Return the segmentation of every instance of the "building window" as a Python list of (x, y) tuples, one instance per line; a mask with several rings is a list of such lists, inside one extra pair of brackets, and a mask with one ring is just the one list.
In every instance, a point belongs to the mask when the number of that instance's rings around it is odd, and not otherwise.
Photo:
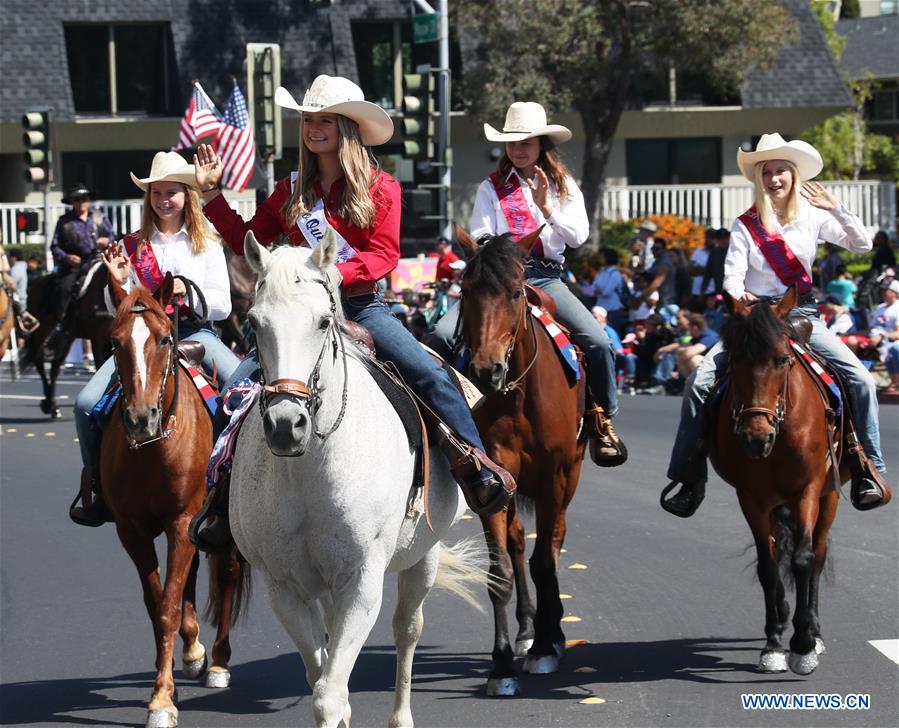
[(395, 88), (395, 59), (400, 50), (395, 38), (395, 23), (382, 22), (380, 23), (353, 23), (353, 40), (360, 84), (366, 99), (375, 103), (386, 109), (396, 109)]
[(873, 123), (882, 122), (894, 122), (899, 120), (899, 90), (896, 88), (883, 88), (874, 91), (868, 106), (868, 120)]
[[(131, 181), (129, 171), (149, 170), (153, 157), (157, 150), (118, 150), (63, 152), (61, 156), (62, 180), (61, 189), (68, 189), (79, 183), (84, 183), (92, 191), (94, 199), (103, 199), (107, 200), (140, 198), (143, 194)], [(130, 231), (118, 231), (123, 234)]]
[(644, 185), (719, 183), (721, 179), (721, 138), (686, 138), (684, 139), (642, 139), (626, 140), (626, 169), (629, 184)]
[(155, 115), (177, 115), (177, 77), (169, 23), (136, 23), (132, 24), (65, 24), (66, 47), (75, 111), (80, 114), (120, 114), (133, 113)]
[(880, 5), (880, 15), (886, 15), (899, 14), (899, 0), (881, 0)]

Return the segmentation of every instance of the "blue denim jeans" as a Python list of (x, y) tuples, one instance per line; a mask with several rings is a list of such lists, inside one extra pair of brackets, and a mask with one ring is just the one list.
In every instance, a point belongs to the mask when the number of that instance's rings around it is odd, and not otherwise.
[[(115, 362), (111, 356), (96, 372), (77, 396), (74, 407), (74, 418), (83, 464), (87, 466), (93, 465), (93, 459), (99, 444), (100, 433), (92, 421), (90, 414), (115, 376)], [(225, 345), (211, 329), (201, 328), (185, 333), (180, 331), (181, 339), (198, 341), (204, 344), (205, 352), (202, 363), (205, 370), (211, 374), (214, 365), (216, 372), (216, 380), (220, 387), (231, 379), (240, 362), (239, 358)]]
[[(879, 411), (874, 380), (858, 359), (843, 342), (826, 328), (815, 306), (795, 308), (790, 315), (800, 314), (811, 320), (813, 327), (808, 347), (820, 355), (837, 370), (843, 381), (849, 398), (859, 439), (866, 454), (881, 473), (886, 471), (881, 451), (878, 416)], [(699, 440), (700, 416), (705, 400), (716, 379), (723, 375), (727, 362), (727, 355), (720, 340), (708, 352), (686, 382), (681, 412), (681, 418), (672, 452), (667, 474), (671, 480), (682, 482), (689, 458)]]

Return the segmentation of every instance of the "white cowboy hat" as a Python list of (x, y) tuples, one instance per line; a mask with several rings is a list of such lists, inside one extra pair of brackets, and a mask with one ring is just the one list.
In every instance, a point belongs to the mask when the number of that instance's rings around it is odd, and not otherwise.
[(197, 190), (197, 185), (194, 165), (188, 164), (181, 155), (176, 152), (158, 152), (153, 159), (149, 176), (145, 178), (138, 178), (132, 171), (130, 174), (132, 181), (142, 190), (146, 191), (152, 182), (171, 181), (181, 183)]
[(274, 100), (279, 106), (301, 112), (325, 112), (342, 115), (358, 123), (363, 144), (370, 146), (383, 144), (393, 136), (394, 126), (391, 117), (378, 105), (364, 100), (363, 91), (353, 82), (345, 78), (337, 76), (318, 75), (305, 93), (302, 104), (298, 104), (287, 89), (279, 86), (276, 90)]
[(566, 127), (555, 124), (548, 125), (544, 108), (536, 102), (514, 102), (507, 111), (502, 133), (488, 124), (484, 124), (484, 134), (489, 141), (502, 142), (514, 142), (540, 136), (547, 136), (556, 144), (565, 142), (571, 139), (573, 133)]
[(779, 133), (762, 134), (754, 152), (748, 152), (738, 149), (737, 156), (737, 163), (744, 177), (754, 182), (754, 169), (756, 164), (771, 160), (785, 160), (793, 163), (797, 168), (801, 180), (806, 181), (812, 179), (820, 173), (823, 167), (823, 161), (821, 155), (812, 145), (800, 140), (786, 142)]

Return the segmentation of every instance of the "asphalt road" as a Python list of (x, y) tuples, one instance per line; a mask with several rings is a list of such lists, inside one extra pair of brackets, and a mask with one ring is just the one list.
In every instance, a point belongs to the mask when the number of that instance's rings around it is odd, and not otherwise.
[[(828, 651), (813, 676), (761, 675), (754, 669), (763, 640), (763, 600), (755, 576), (752, 543), (732, 490), (715, 478), (698, 516), (686, 522), (664, 513), (656, 503), (679, 411), (677, 398), (626, 397), (617, 426), (632, 453), (626, 466), (605, 472), (587, 463), (571, 514), (560, 580), (566, 599), (566, 636), (584, 642), (570, 648), (557, 675), (521, 677), (522, 697), (490, 700), (484, 694), (492, 637), (491, 620), (448, 595), (435, 592), (425, 604), (425, 631), (415, 658), (412, 711), (418, 726), (899, 726), (899, 666), (895, 663), (899, 628), (899, 502), (879, 511), (859, 513), (843, 502), (832, 535), (832, 578), (822, 585), (820, 616)], [(77, 486), (79, 463), (70, 406), (85, 376), (68, 375), (60, 388), (65, 418), (50, 423), (38, 412), (35, 380), (10, 383), (4, 369), (0, 397), (0, 725), (143, 725), (154, 672), (152, 634), (141, 600), (138, 579), (112, 528), (88, 529), (71, 525), (65, 512)], [(244, 622), (233, 632), (232, 688), (217, 692), (181, 678), (179, 706), (181, 726), (310, 726), (311, 702), (301, 662), (259, 589)], [(394, 667), (390, 625), (395, 581), (388, 577), (381, 616), (357, 664), (350, 684), (354, 726), (384, 726), (391, 710)], [(870, 708), (862, 710), (743, 710), (741, 693), (869, 695)], [(899, 467), (899, 406), (881, 410), (885, 454), (894, 485)], [(456, 526), (459, 538), (480, 531), (474, 518)], [(894, 651), (892, 660), (870, 643), (877, 640), (886, 652)]]

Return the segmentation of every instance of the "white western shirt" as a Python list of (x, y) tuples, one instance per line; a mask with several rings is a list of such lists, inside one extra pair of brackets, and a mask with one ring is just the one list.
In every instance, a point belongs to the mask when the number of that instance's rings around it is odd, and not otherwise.
[[(550, 181), (547, 201), (553, 212), (548, 221), (533, 200), (532, 191), (526, 182), (513, 167), (508, 176), (516, 175), (532, 216), (538, 227), (546, 223), (540, 235), (545, 257), (560, 263), (564, 262), (565, 247), (578, 248), (585, 242), (589, 234), (589, 225), (582, 193), (572, 177), (566, 177), (568, 193), (564, 203), (560, 202), (558, 193)], [(500, 235), (510, 231), (492, 181), (488, 178), (478, 188), (470, 222), (470, 234), (475, 240), (484, 235)]]
[[(789, 248), (810, 275), (819, 241), (829, 242), (853, 251), (868, 251), (872, 249), (872, 239), (859, 219), (840, 204), (832, 212), (813, 207), (803, 197), (799, 202), (796, 220), (783, 227), (775, 222), (775, 230), (780, 233)], [(733, 298), (740, 298), (747, 291), (759, 296), (779, 296), (785, 294), (786, 288), (766, 260), (743, 223), (737, 218), (731, 230), (730, 243), (725, 261), (724, 288)]]

